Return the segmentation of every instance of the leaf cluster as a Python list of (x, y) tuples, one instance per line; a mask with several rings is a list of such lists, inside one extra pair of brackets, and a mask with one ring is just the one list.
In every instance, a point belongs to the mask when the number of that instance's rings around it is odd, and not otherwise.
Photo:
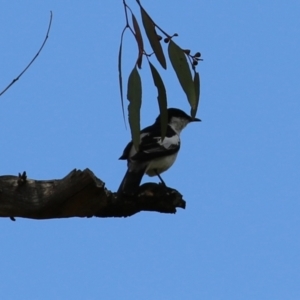
[(163, 69), (167, 70), (167, 64), (162, 42), (163, 40), (167, 45), (167, 53), (174, 71), (191, 107), (191, 116), (195, 117), (198, 109), (200, 94), (200, 76), (196, 69), (198, 62), (202, 60), (200, 52), (191, 55), (190, 50), (182, 48), (172, 40), (179, 35), (177, 34), (170, 35), (154, 22), (154, 21), (138, 0), (136, 0), (139, 7), (143, 27), (153, 52), (149, 55), (145, 50), (143, 36), (137, 19), (128, 5), (125, 0), (123, 0), (126, 22), (126, 24), (122, 32), (118, 58), (118, 67), (120, 91), (123, 116), (125, 121), (123, 88), (122, 67), (122, 49), (124, 33), (128, 28), (135, 38), (138, 49), (138, 56), (127, 81), (127, 98), (130, 102), (128, 106), (129, 123), (133, 142), (136, 149), (138, 149), (140, 141), (140, 110), (142, 102), (142, 81), (138, 69), (142, 69), (143, 58), (145, 57), (150, 69), (154, 84), (158, 94), (157, 98), (160, 112), (162, 140), (165, 136), (168, 116), (167, 113), (167, 94), (165, 86), (161, 76), (157, 69), (150, 61), (153, 54)]

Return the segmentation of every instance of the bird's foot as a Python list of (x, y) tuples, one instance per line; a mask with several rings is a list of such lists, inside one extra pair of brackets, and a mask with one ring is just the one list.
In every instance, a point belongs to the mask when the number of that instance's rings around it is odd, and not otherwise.
[(161, 182), (160, 185), (161, 183), (164, 187), (168, 187), (167, 186), (164, 181), (156, 169), (155, 171), (156, 175), (158, 176)]

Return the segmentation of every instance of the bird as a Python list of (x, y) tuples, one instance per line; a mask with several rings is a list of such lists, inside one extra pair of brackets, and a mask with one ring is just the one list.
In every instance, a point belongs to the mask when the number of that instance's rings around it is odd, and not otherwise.
[(121, 183), (117, 192), (118, 197), (124, 195), (133, 195), (137, 193), (139, 187), (144, 174), (151, 176), (158, 176), (162, 184), (166, 187), (166, 185), (160, 175), (171, 167), (175, 161), (180, 148), (180, 133), (190, 122), (200, 122), (201, 120), (197, 118), (193, 118), (178, 108), (167, 108), (168, 117), (166, 134), (163, 141), (161, 137), (161, 123), (160, 114), (156, 119), (154, 124), (143, 129), (140, 133), (140, 142), (138, 150), (134, 147), (132, 140), (128, 143), (119, 159), (122, 160), (127, 160), (127, 171)]

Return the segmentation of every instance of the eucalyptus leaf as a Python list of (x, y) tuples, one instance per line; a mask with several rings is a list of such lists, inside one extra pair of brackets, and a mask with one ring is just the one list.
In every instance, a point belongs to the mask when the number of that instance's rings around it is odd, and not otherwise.
[(133, 143), (136, 150), (138, 150), (140, 142), (140, 112), (142, 97), (142, 90), (141, 79), (138, 71), (136, 67), (136, 65), (131, 72), (129, 76), (128, 81), (127, 98), (130, 102), (128, 107), (129, 117), (129, 121)]
[(138, 44), (139, 50), (138, 58), (137, 60), (137, 64), (140, 70), (142, 65), (143, 49), (144, 49), (143, 40), (139, 25), (135, 16), (132, 13), (132, 18), (133, 26), (135, 33), (136, 40)]
[(119, 84), (121, 100), (122, 111), (124, 122), (126, 125), (125, 118), (124, 106), (123, 91), (122, 73), (122, 46), (124, 33), (126, 29), (127, 28), (125, 28), (122, 33), (121, 37), (120, 48), (119, 46), (118, 63), (118, 70)]
[(166, 134), (167, 128), (168, 119), (167, 104), (167, 99), (166, 90), (162, 79), (159, 73), (152, 63), (149, 61), (150, 68), (154, 83), (157, 88), (158, 94), (158, 98), (157, 96), (160, 112), (161, 132), (161, 136), (162, 140), (164, 139)]
[(195, 108), (191, 108), (191, 115), (193, 119), (196, 115), (199, 104), (200, 98), (200, 76), (198, 72), (195, 72), (194, 77), (194, 85), (196, 97), (196, 106)]
[(157, 59), (163, 68), (166, 69), (166, 60), (163, 52), (162, 47), (155, 29), (155, 26), (152, 20), (145, 10), (141, 7), (140, 6), (141, 12), (142, 20), (145, 31), (151, 46)]
[(168, 50), (169, 57), (174, 70), (176, 74), (181, 86), (186, 95), (189, 102), (192, 110), (196, 110), (197, 104), (195, 88), (194, 81), (193, 81), (191, 72), (186, 56), (184, 52), (176, 43), (171, 40), (169, 43)]

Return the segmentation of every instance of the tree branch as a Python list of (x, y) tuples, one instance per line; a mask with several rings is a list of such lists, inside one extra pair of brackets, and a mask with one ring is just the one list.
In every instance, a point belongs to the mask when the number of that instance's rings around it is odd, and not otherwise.
[(21, 73), (14, 79), (12, 81), (1, 93), (0, 91), (0, 96), (2, 96), (14, 83), (20, 79), (20, 78), (27, 70), (32, 64), (41, 52), (49, 36), (50, 28), (51, 30), (52, 20), (52, 11), (50, 11), (50, 18), (48, 28), (46, 34), (46, 35), (42, 44), (40, 48), (36, 54), (33, 58)]
[(0, 176), (0, 217), (9, 217), (13, 220), (16, 217), (20, 217), (34, 219), (44, 219), (78, 217), (127, 217), (142, 211), (155, 211), (163, 213), (176, 213), (176, 207), (185, 208), (185, 202), (179, 192), (173, 189), (164, 187), (160, 184), (152, 183), (146, 183), (141, 186), (137, 195), (133, 196), (125, 196), (121, 199), (116, 198), (116, 194), (106, 189), (104, 183), (99, 179), (88, 168), (83, 171), (75, 169), (62, 179), (58, 180), (47, 180), (43, 181), (27, 179), (25, 171), (22, 175), (16, 176)]

